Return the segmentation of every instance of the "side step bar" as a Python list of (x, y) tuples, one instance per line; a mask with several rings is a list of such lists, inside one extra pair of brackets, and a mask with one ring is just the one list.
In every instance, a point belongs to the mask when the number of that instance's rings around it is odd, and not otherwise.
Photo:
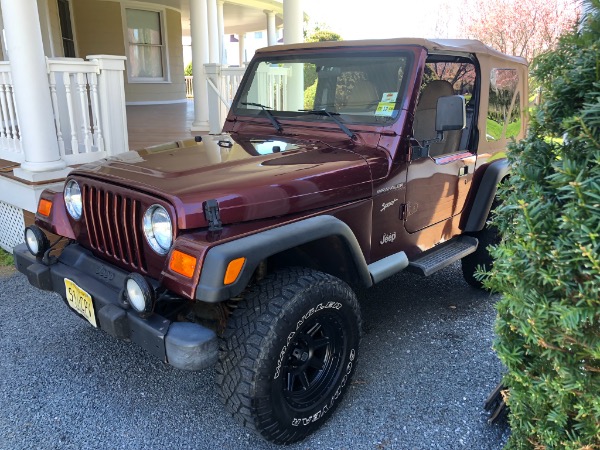
[(426, 252), (410, 262), (407, 268), (408, 271), (420, 274), (424, 276), (428, 276), (444, 268), (458, 260), (476, 251), (478, 244), (478, 240), (470, 236), (459, 236)]

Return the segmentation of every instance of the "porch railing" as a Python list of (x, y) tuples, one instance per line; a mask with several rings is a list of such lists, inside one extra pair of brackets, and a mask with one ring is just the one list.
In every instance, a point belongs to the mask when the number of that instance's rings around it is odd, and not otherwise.
[[(205, 72), (207, 76), (210, 130), (211, 134), (220, 132), (246, 69), (242, 67), (226, 67), (215, 64), (205, 64)], [(250, 92), (249, 97), (255, 98), (253, 101), (270, 107), (274, 109), (285, 109), (287, 104), (287, 82), (291, 74), (291, 69), (282, 67), (266, 67), (259, 71), (257, 82), (254, 87), (256, 92)]]
[(193, 98), (193, 76), (187, 76), (187, 75), (183, 78), (185, 79), (186, 93), (186, 97), (189, 98)]
[(70, 58), (66, 59), (48, 61), (49, 73), (49, 80), (58, 144), (61, 156), (69, 164), (87, 162), (86, 160), (101, 158), (105, 156), (103, 131), (99, 115), (98, 78), (99, 72), (97, 64), (81, 59)]
[(10, 63), (2, 61), (0, 64), (0, 158), (18, 163), (23, 162), (23, 155), (19, 125), (14, 95), (14, 91), (10, 67)]
[[(88, 61), (77, 58), (67, 58), (47, 59), (48, 83), (51, 96), (54, 117), (49, 119), (54, 121), (60, 158), (66, 161), (68, 165), (85, 163), (128, 150), (128, 146), (123, 74), (125, 57), (102, 55), (88, 57)], [(19, 125), (11, 75), (10, 62), (0, 62), (0, 158), (19, 163), (24, 162), (24, 154)]]

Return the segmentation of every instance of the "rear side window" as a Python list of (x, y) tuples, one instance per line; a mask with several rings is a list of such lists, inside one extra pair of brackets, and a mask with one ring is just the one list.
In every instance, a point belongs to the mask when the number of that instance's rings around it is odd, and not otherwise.
[(511, 69), (493, 68), (490, 75), (489, 98), (486, 129), (486, 137), (487, 141), (495, 141), (504, 138), (509, 138), (517, 136), (521, 130), (522, 125), (521, 94), (519, 91), (519, 76), (516, 69)]

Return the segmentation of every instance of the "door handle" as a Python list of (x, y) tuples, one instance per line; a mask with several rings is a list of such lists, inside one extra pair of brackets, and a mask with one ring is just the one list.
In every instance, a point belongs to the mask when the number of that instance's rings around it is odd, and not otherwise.
[(468, 166), (464, 166), (460, 168), (458, 172), (458, 177), (463, 177), (467, 175), (468, 175), (469, 169), (469, 167)]

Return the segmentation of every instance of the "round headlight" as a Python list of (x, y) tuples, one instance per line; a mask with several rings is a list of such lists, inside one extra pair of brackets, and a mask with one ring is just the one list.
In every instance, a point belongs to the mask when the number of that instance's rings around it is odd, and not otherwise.
[(162, 255), (166, 254), (170, 249), (173, 241), (172, 230), (172, 225), (170, 217), (166, 209), (159, 205), (156, 204), (149, 207), (146, 211), (143, 218), (143, 226), (144, 234), (148, 243), (154, 251)]
[(82, 212), (82, 203), (81, 190), (79, 184), (74, 180), (69, 180), (65, 186), (64, 193), (64, 197), (65, 203), (67, 210), (72, 217), (77, 220), (81, 218)]

